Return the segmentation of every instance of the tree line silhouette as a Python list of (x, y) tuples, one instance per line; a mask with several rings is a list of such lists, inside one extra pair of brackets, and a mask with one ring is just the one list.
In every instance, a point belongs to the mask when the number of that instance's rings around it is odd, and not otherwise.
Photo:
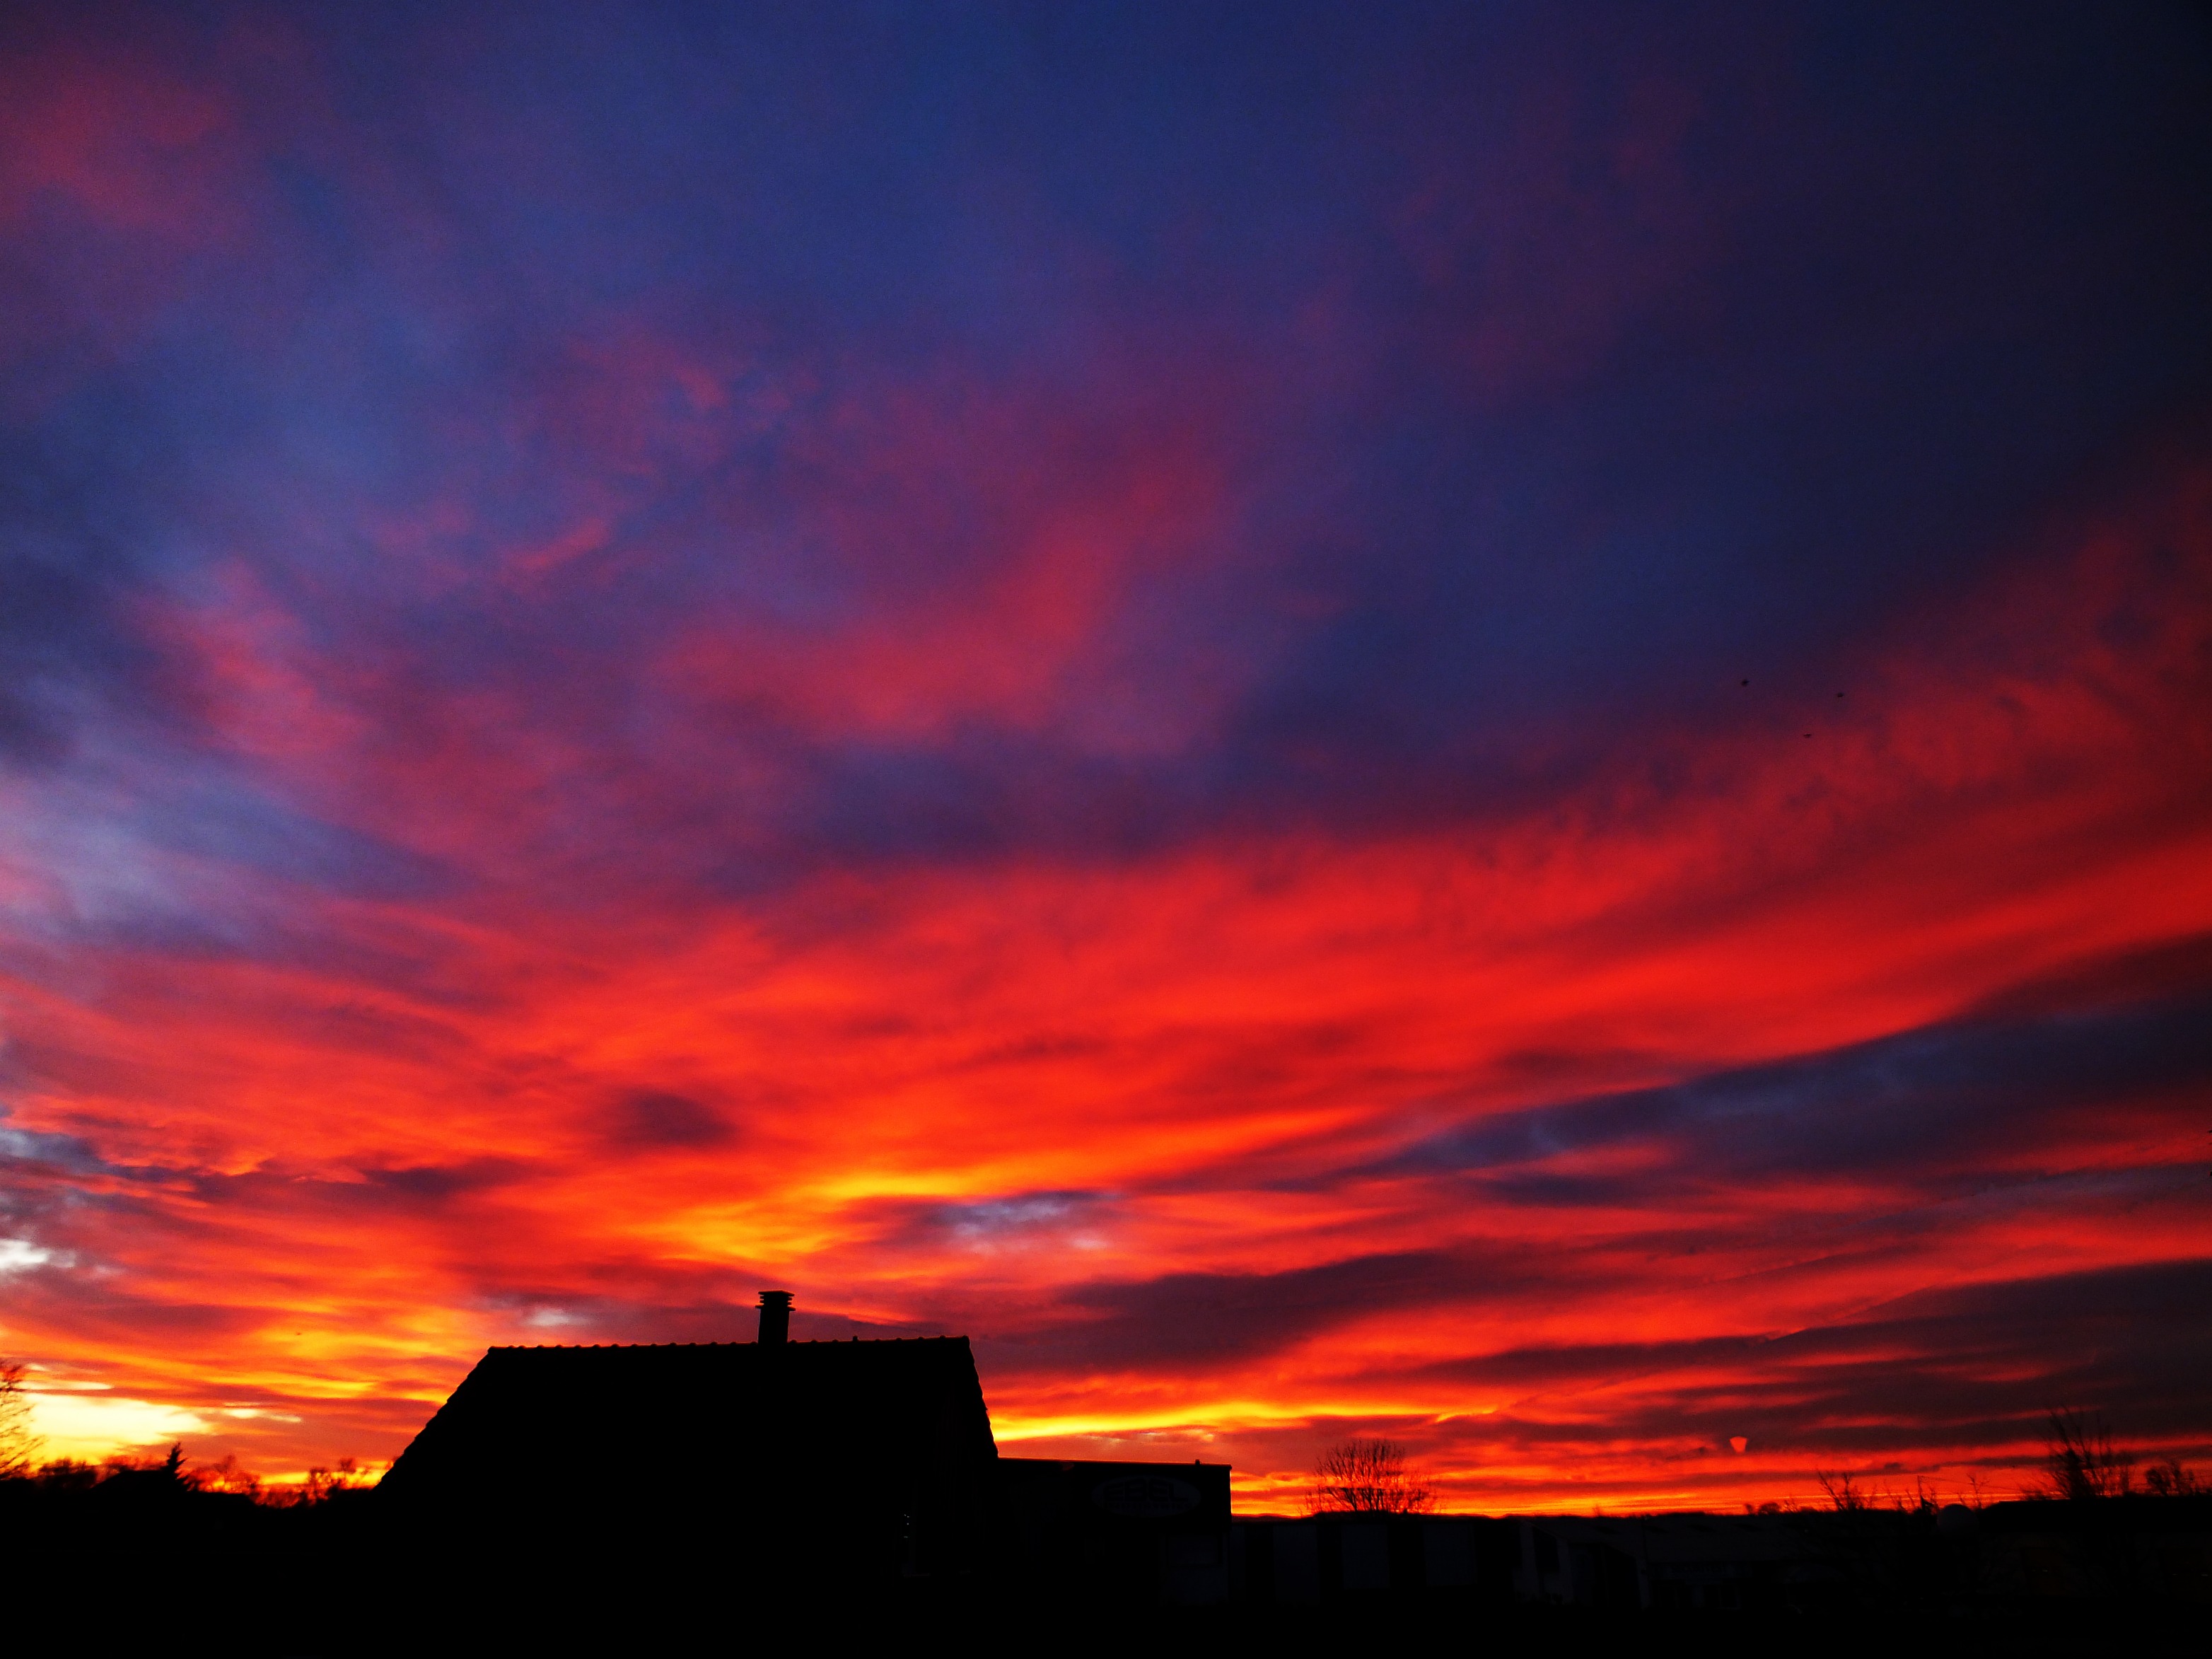
[(0, 1360), (0, 1480), (46, 1492), (80, 1492), (119, 1481), (141, 1491), (165, 1487), (181, 1492), (216, 1494), (246, 1499), (258, 1506), (279, 1510), (315, 1506), (368, 1485), (355, 1458), (349, 1456), (308, 1469), (298, 1481), (269, 1482), (240, 1465), (234, 1454), (195, 1467), (187, 1465), (180, 1441), (160, 1456), (115, 1455), (97, 1462), (67, 1457), (41, 1460), (42, 1440), (32, 1426), (24, 1365)]

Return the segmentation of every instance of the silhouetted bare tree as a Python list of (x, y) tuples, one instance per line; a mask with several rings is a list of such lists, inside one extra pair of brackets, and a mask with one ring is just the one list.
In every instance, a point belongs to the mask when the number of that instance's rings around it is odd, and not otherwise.
[(1382, 1438), (1353, 1438), (1331, 1448), (1320, 1460), (1315, 1469), (1314, 1505), (1316, 1512), (1413, 1514), (1426, 1512), (1435, 1506), (1433, 1486), (1409, 1465), (1401, 1446)]
[(2197, 1496), (2203, 1488), (2193, 1470), (2180, 1464), (2177, 1459), (2169, 1458), (2166, 1462), (2151, 1464), (2144, 1472), (2144, 1489), (2154, 1497)]
[(30, 1428), (30, 1402), (22, 1385), (26, 1368), (20, 1363), (0, 1361), (0, 1479), (16, 1479), (31, 1473), (41, 1442)]
[(2115, 1449), (2101, 1414), (2086, 1413), (2063, 1407), (2051, 1411), (2041, 1495), (2070, 1500), (2124, 1496), (2132, 1489), (2133, 1458)]

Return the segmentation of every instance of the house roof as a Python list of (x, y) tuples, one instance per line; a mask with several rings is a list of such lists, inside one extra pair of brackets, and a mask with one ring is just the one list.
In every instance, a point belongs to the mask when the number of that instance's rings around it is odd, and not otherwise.
[(738, 1482), (756, 1492), (781, 1481), (814, 1486), (842, 1471), (871, 1483), (990, 1461), (996, 1452), (974, 1361), (966, 1337), (853, 1341), (490, 1348), (389, 1470), (379, 1489), (403, 1498), (434, 1499), (681, 1487)]

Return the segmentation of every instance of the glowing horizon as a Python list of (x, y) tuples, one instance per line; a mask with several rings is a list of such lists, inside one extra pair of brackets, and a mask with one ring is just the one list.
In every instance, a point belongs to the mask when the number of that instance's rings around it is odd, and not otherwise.
[(393, 14), (374, 25), (242, 4), (100, 28), (61, 10), (0, 25), (0, 1357), (25, 1360), (52, 1455), (167, 1447), (275, 1476), (391, 1459), (489, 1345), (750, 1339), (757, 1288), (795, 1290), (794, 1335), (967, 1334), (1002, 1446), (1046, 1455), (1230, 1461), (1242, 1506), (1284, 1507), (1331, 1439), (1375, 1431), (1406, 1442), (1451, 1510), (1656, 1509), (1812, 1498), (1814, 1470), (2005, 1496), (2029, 1475), (2049, 1407), (2094, 1408), (2146, 1455), (2212, 1456), (2202, 1317), (2212, 1267), (2212, 43), (2193, 17), (2045, 19), (1996, 41), (1960, 21), (1445, 10), (933, 15)]

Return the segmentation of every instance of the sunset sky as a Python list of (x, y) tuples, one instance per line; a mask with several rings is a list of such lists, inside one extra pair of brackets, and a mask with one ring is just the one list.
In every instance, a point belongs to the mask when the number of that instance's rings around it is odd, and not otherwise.
[[(798, 1337), (967, 1334), (1005, 1452), (1231, 1462), (1243, 1507), (1288, 1507), (1319, 1449), (1355, 1431), (1404, 1440), (1457, 1510), (1722, 1505), (1814, 1493), (1816, 1469), (2008, 1496), (2029, 1475), (2048, 1407), (2096, 1409), (2143, 1455), (2212, 1457), (2212, 21), (2203, 7), (463, 5), (9, 6), (0, 56), (0, 1357), (27, 1362), (50, 1455), (167, 1445), (282, 1477), (338, 1456), (389, 1461), (489, 1344), (750, 1340), (757, 1289), (794, 1290)], [(680, 1458), (685, 1424), (585, 1425), (593, 1443)]]

